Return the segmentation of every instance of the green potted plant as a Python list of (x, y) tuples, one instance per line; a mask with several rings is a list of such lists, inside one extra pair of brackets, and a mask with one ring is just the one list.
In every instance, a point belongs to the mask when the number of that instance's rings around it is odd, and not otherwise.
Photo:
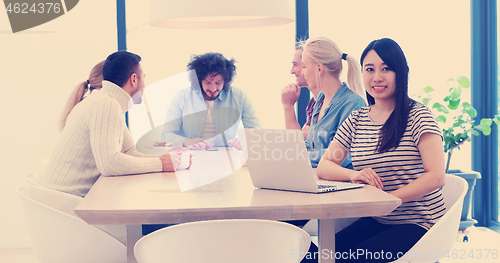
[(434, 89), (429, 86), (423, 89), (423, 94), (418, 96), (422, 103), (438, 113), (436, 116), (438, 123), (443, 123), (442, 128), (444, 143), (444, 152), (446, 155), (446, 173), (455, 174), (467, 180), (469, 188), (464, 200), (464, 204), (461, 217), (460, 230), (464, 230), (478, 222), (468, 217), (475, 181), (481, 177), (480, 173), (473, 171), (465, 171), (458, 169), (449, 170), (449, 168), (453, 152), (466, 142), (471, 141), (471, 135), (477, 136), (481, 133), (486, 136), (490, 135), (491, 131), (491, 126), (493, 122), (500, 126), (500, 116), (496, 116), (492, 118), (483, 118), (477, 123), (475, 119), (477, 115), (477, 111), (472, 106), (469, 102), (465, 102), (461, 100), (462, 90), (470, 88), (470, 81), (466, 76), (461, 76), (456, 79), (449, 79), (448, 82), (452, 82), (452, 86), (448, 91), (447, 95), (441, 100), (437, 100), (433, 95)]

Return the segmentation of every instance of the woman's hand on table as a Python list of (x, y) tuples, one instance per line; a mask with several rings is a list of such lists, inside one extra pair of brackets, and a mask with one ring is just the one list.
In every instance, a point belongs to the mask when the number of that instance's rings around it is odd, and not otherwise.
[(383, 182), (382, 184), (383, 179), (377, 175), (375, 171), (374, 172), (371, 168), (367, 168), (360, 171), (354, 171), (354, 170), (348, 175), (353, 183), (366, 183), (381, 189), (383, 188)]

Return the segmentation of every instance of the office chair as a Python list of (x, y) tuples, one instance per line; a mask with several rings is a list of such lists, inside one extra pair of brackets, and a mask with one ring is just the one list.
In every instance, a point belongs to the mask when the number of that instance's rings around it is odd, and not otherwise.
[(27, 185), (20, 185), (16, 190), (20, 198), (35, 253), (41, 263), (86, 263), (90, 262), (97, 263), (123, 263), (127, 262), (127, 257), (126, 246), (116, 238), (96, 227), (89, 225), (74, 214), (74, 209), (83, 198), (43, 187)]
[(141, 238), (136, 244), (134, 249), (135, 257), (139, 263), (190, 262), (244, 263), (249, 262), (300, 262), (309, 248), (310, 238), (306, 232), (299, 228), (286, 223), (267, 220), (245, 219), (235, 219), (233, 220), (223, 220), (205, 221), (181, 224), (159, 230)]
[(445, 185), (442, 189), (445, 204), (447, 211), (428, 231), (414, 246), (399, 259), (392, 262), (436, 262), (443, 258), (446, 252), (452, 248), (457, 236), (458, 232), (461, 214), (464, 198), (468, 188), (468, 185), (465, 179), (447, 173)]

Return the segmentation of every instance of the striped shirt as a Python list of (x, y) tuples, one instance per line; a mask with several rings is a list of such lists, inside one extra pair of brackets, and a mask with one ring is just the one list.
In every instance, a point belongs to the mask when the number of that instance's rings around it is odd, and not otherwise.
[(61, 137), (49, 162), (45, 176), (40, 183), (49, 188), (84, 197), (93, 185), (101, 175), (121, 175), (162, 171), (162, 164), (159, 155), (153, 155), (141, 153), (136, 149), (130, 133), (126, 126), (124, 113), (128, 110), (131, 99), (130, 95), (120, 87), (108, 81), (102, 81), (102, 90), (95, 90), (86, 98), (75, 106), (68, 117), (66, 125), (62, 132)]
[[(353, 112), (338, 130), (334, 139), (350, 151), (352, 163), (355, 170), (360, 170), (371, 167), (383, 180), (383, 191), (393, 191), (403, 187), (421, 176), (424, 172), (421, 156), (417, 147), (421, 135), (428, 132), (436, 134), (442, 137), (441, 131), (429, 109), (421, 103), (416, 102), (409, 114), (407, 127), (398, 147), (383, 153), (375, 152), (380, 135), (380, 131), (384, 123), (374, 123), (369, 116), (370, 107), (365, 107)], [(404, 203), (388, 215), (380, 217), (375, 217), (381, 224), (416, 224), (428, 229), (445, 213), (445, 207), (441, 189), (437, 189), (419, 199)]]

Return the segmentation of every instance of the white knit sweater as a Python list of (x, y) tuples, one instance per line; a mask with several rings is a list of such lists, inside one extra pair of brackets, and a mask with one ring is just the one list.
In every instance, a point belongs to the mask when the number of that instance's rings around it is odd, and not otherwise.
[(65, 128), (62, 132), (61, 137), (49, 162), (46, 173), (41, 182), (44, 186), (57, 190), (84, 197), (93, 185), (101, 175), (122, 175), (162, 171), (162, 164), (159, 155), (143, 154), (136, 150), (130, 131), (126, 127), (124, 114), (128, 109), (131, 99), (130, 95), (120, 87), (108, 81), (102, 81), (102, 90), (94, 90), (92, 94), (76, 105), (68, 116)]

